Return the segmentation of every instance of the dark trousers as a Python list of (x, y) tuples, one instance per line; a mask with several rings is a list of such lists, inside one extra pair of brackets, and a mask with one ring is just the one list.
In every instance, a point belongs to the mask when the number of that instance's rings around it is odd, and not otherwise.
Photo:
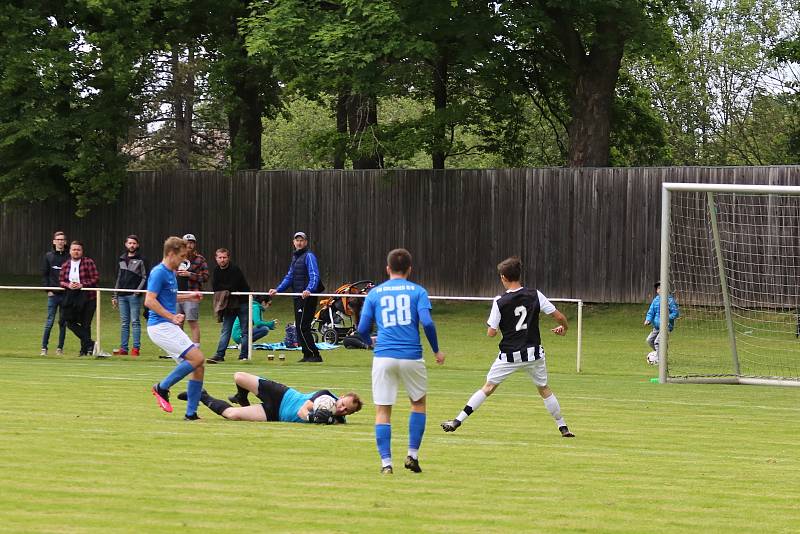
[(96, 299), (91, 299), (86, 301), (79, 315), (78, 320), (72, 321), (67, 321), (67, 327), (80, 339), (81, 345), (80, 354), (92, 354), (94, 347), (94, 341), (91, 337), (91, 325), (96, 309)]
[(304, 357), (320, 357), (320, 355), (313, 338), (311, 327), (318, 302), (318, 297), (310, 297), (304, 299), (297, 297), (294, 298), (295, 323), (297, 330), (298, 339), (301, 346)]
[(231, 337), (234, 323), (237, 317), (239, 318), (242, 340), (239, 359), (248, 359), (248, 347), (247, 343), (248, 337), (248, 305), (246, 299), (238, 308), (232, 311), (227, 309), (223, 315), (220, 336), (217, 349), (215, 353), (215, 357), (223, 359)]
[(54, 292), (53, 296), (48, 296), (47, 318), (45, 323), (41, 348), (47, 349), (52, 328), (55, 322), (56, 311), (58, 311), (58, 325), (59, 329), (58, 340), (58, 348), (63, 350), (66, 331), (66, 322), (63, 316), (63, 311), (61, 304), (64, 296), (62, 292)]

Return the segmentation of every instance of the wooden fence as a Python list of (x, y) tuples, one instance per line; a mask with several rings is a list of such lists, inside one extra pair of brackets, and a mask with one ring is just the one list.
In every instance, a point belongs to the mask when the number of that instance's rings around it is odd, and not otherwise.
[(328, 290), (358, 279), (384, 280), (385, 253), (394, 247), (407, 247), (415, 257), (413, 279), (426, 286), (431, 294), (494, 296), (500, 288), (494, 265), (509, 255), (520, 255), (525, 265), (525, 281), (551, 297), (576, 298), (597, 302), (642, 302), (648, 299), (659, 270), (660, 185), (663, 181), (756, 184), (800, 185), (800, 167), (769, 167), (687, 168), (659, 168), (345, 171), (286, 171), (242, 172), (232, 175), (216, 172), (132, 172), (117, 203), (97, 209), (84, 218), (76, 218), (70, 203), (51, 201), (24, 207), (0, 205), (0, 274), (35, 274), (57, 228), (86, 244), (86, 253), (99, 264), (102, 285), (113, 285), (117, 258), (126, 235), (135, 233), (142, 239), (142, 251), (149, 260), (160, 260), (160, 245), (168, 235), (196, 234), (199, 248), (213, 268), (214, 249), (229, 247), (234, 262), (241, 266), (254, 290), (273, 288), (286, 272), (292, 251), (292, 234), (299, 229), (308, 233)]

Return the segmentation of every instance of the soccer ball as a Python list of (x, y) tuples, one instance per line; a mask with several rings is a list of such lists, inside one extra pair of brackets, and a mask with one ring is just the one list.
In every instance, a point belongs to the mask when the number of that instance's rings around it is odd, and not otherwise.
[(658, 365), (659, 361), (658, 354), (656, 351), (651, 351), (651, 352), (647, 354), (647, 358), (646, 359), (648, 364), (653, 365)]
[(336, 401), (334, 398), (328, 395), (322, 395), (314, 400), (313, 405), (314, 412), (315, 411), (323, 409), (333, 412), (335, 411)]

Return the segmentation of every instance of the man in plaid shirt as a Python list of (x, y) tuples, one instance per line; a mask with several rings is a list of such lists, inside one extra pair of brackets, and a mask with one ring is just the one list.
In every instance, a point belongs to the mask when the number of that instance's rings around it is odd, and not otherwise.
[(83, 288), (89, 288), (98, 287), (99, 275), (95, 262), (90, 258), (84, 256), (83, 244), (79, 241), (72, 241), (69, 253), (71, 258), (62, 265), (59, 282), (61, 287), (69, 290), (65, 296), (63, 306), (67, 317), (66, 321), (67, 327), (81, 340), (80, 356), (95, 354), (99, 356), (106, 356), (95, 351), (95, 343), (91, 336), (91, 323), (95, 313), (97, 294), (93, 291), (79, 291)]
[[(196, 237), (192, 234), (185, 234), (182, 239), (187, 242), (187, 259), (181, 264), (176, 272), (179, 291), (202, 291), (203, 285), (209, 278), (208, 266), (205, 258), (196, 251)], [(192, 341), (199, 347), (200, 341), (199, 310), (199, 301), (189, 300), (177, 302), (177, 314), (183, 314), (190, 327)]]

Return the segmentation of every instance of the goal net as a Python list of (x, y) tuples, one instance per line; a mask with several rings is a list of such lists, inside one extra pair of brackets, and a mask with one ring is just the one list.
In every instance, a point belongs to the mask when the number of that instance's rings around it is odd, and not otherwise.
[[(669, 290), (679, 304), (680, 314), (671, 333), (661, 332), (659, 376), (661, 382), (670, 381), (800, 385), (800, 226), (800, 187), (665, 183), (663, 187), (661, 263), (662, 291)], [(661, 318), (668, 316), (666, 299), (662, 298)]]

